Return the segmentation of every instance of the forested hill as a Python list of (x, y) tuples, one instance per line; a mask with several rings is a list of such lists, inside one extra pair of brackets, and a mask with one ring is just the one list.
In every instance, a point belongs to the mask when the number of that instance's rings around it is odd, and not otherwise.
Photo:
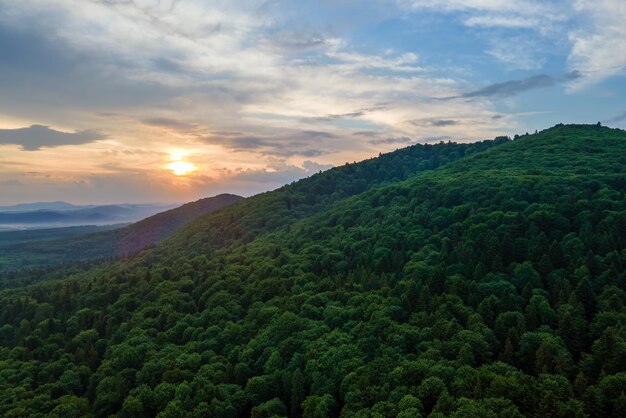
[(230, 194), (221, 194), (216, 196), (201, 199), (154, 215), (125, 227), (53, 240), (45, 240), (7, 245), (0, 245), (0, 271), (39, 267), (89, 260), (123, 256), (135, 253), (147, 247), (152, 246), (186, 224), (201, 216), (212, 212), (243, 199), (241, 196)]
[(499, 137), (493, 140), (470, 143), (441, 142), (437, 144), (419, 144), (411, 146), (356, 163), (350, 163), (325, 171), (270, 192), (260, 194), (234, 205), (214, 216), (207, 216), (200, 219), (179, 234), (179, 240), (172, 240), (169, 244), (169, 249), (176, 248), (187, 253), (201, 247), (215, 246), (221, 248), (240, 241), (249, 242), (260, 235), (276, 229), (285, 228), (297, 221), (317, 213), (322, 213), (336, 203), (374, 188), (402, 181), (419, 173), (427, 172), (510, 141), (507, 137)]
[[(227, 217), (238, 218), (245, 230), (225, 227), (218, 231), (210, 231), (214, 235), (207, 240), (219, 239), (222, 245), (232, 237), (245, 234), (249, 239), (257, 234), (289, 223), (328, 207), (335, 202), (385, 183), (402, 180), (417, 173), (433, 169), (505, 142), (507, 138), (499, 138), (493, 141), (485, 141), (469, 144), (450, 143), (434, 145), (416, 145), (355, 164), (348, 164), (315, 175), (272, 192), (255, 196), (229, 209)], [(10, 273), (4, 281), (0, 276), (0, 288), (22, 281), (29, 283), (50, 274), (48, 267), (62, 263), (70, 264), (109, 257), (132, 254), (158, 241), (202, 214), (211, 212), (238, 200), (237, 196), (225, 194), (211, 198), (202, 199), (156, 215), (119, 230), (50, 241), (0, 246), (0, 271), (17, 271), (27, 268), (45, 268), (46, 272)], [(197, 224), (189, 227), (191, 231), (202, 229)]]
[(460, 154), (470, 146), (447, 144), (409, 148), (409, 169), (391, 174), (400, 164), (386, 164), (404, 151), (332, 170), (269, 193), (250, 198), (198, 219), (138, 258), (107, 264), (83, 274), (0, 293), (0, 415), (9, 416), (309, 417), (620, 417), (626, 409), (626, 294), (626, 132), (593, 125), (562, 125), (512, 141), (483, 142), (473, 154)]

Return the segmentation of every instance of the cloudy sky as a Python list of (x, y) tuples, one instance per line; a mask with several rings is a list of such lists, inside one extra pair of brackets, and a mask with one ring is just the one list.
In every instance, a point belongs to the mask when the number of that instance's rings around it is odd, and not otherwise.
[(445, 140), (470, 141), (542, 129), (560, 122), (594, 123), (600, 121), (611, 126), (626, 128), (626, 3), (622, 0), (303, 0), (297, 1), (101, 0), (0, 0), (0, 204), (59, 199), (79, 203), (132, 202), (182, 202), (227, 191), (250, 196), (338, 164), (359, 160), (414, 143)]

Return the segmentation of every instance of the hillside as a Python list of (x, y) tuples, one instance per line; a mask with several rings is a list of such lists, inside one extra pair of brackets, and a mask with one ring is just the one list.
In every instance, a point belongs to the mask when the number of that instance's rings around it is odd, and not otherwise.
[(511, 141), (487, 141), (473, 145), (445, 144), (417, 146), (328, 171), (268, 193), (249, 198), (195, 220), (138, 257), (103, 264), (82, 273), (0, 293), (0, 416), (115, 416), (324, 417), (331, 416), (382, 417), (620, 417), (626, 408), (626, 292), (626, 132), (592, 125), (561, 125)]
[[(42, 267), (56, 264), (123, 256), (135, 253), (154, 244), (189, 222), (199, 217), (242, 199), (242, 197), (229, 194), (222, 194), (217, 196), (198, 200), (157, 214), (125, 227), (74, 236), (68, 238), (52, 240), (41, 240), (34, 242), (19, 243), (11, 245), (0, 245), (0, 270), (16, 270), (22, 268)], [(4, 234), (22, 235), (27, 234), (33, 235), (38, 233), (25, 231), (21, 233), (16, 232)]]
[[(303, 217), (322, 210), (340, 200), (385, 183), (402, 180), (417, 173), (433, 169), (503, 142), (504, 138), (493, 141), (486, 141), (470, 144), (415, 145), (356, 164), (349, 164), (324, 172), (269, 193), (265, 193), (243, 201), (229, 209), (228, 216), (242, 223), (233, 229), (223, 222), (218, 230), (212, 231), (212, 237), (206, 236), (207, 242), (217, 239), (221, 244), (243, 235), (251, 237), (258, 233), (288, 224)], [(151, 228), (142, 228), (138, 231), (129, 228), (103, 235), (98, 234), (67, 240), (1, 247), (0, 256), (0, 270), (13, 271), (25, 268), (39, 267), (101, 258), (105, 256), (124, 255), (132, 251), (124, 251), (131, 243), (132, 237), (150, 233)], [(22, 281), (30, 283), (37, 280), (40, 273), (36, 272), (34, 277), (29, 272)]]

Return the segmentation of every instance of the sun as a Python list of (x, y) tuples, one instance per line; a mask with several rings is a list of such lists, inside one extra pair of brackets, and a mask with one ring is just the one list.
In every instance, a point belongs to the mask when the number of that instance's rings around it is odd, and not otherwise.
[(192, 173), (198, 169), (195, 164), (188, 161), (183, 160), (186, 154), (183, 150), (177, 150), (171, 153), (173, 161), (164, 167), (170, 170), (174, 175), (181, 176), (185, 176), (190, 173)]
[(175, 149), (170, 152), (171, 162), (164, 167), (171, 171), (174, 175), (179, 176), (185, 176), (198, 170), (198, 168), (193, 162), (186, 161), (186, 157), (187, 157), (192, 153), (188, 150), (180, 149)]
[(185, 161), (174, 161), (165, 167), (171, 171), (177, 176), (184, 176), (197, 170), (197, 167), (193, 163)]

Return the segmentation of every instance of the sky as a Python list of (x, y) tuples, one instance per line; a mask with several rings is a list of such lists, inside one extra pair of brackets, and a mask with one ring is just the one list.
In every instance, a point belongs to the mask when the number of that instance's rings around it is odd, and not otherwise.
[(74, 203), (184, 202), (225, 192), (247, 196), (272, 189), (336, 165), (357, 161), (416, 143), (447, 141), (467, 142), (544, 129), (559, 123), (601, 123), (626, 129), (626, 2), (622, 0), (305, 0), (293, 1), (271, 0), (0, 0), (0, 204), (63, 200)]

